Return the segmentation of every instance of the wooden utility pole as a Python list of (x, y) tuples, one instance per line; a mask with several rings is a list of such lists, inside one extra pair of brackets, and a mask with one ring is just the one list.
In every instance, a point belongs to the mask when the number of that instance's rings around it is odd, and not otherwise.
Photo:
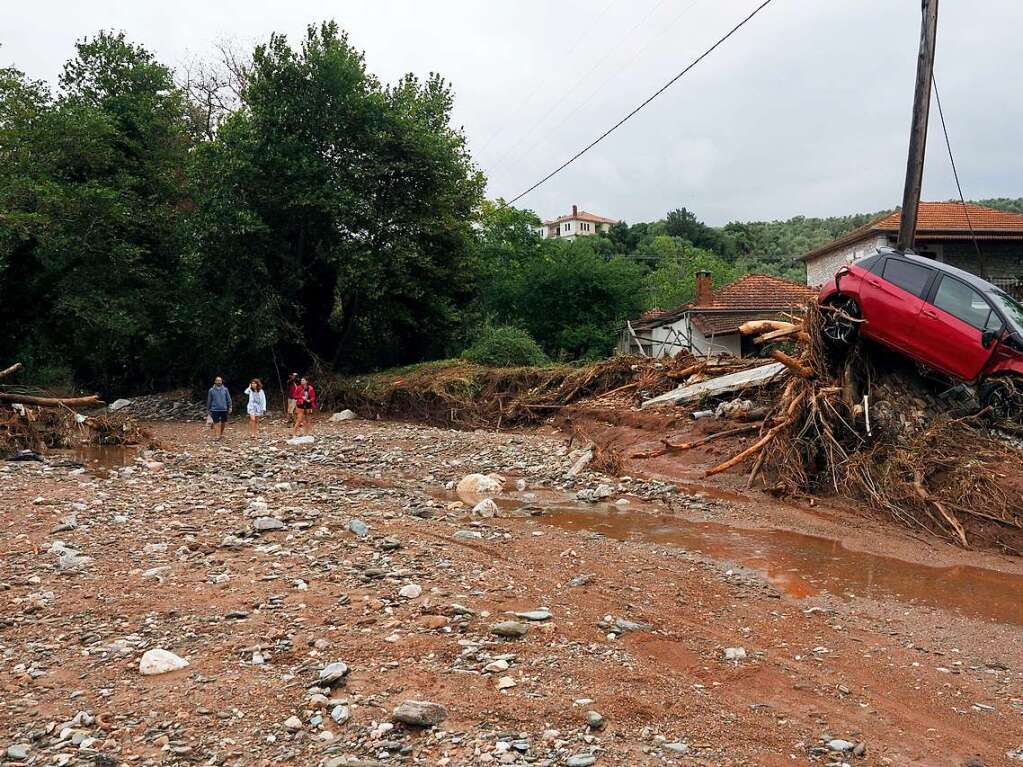
[(901, 251), (913, 249), (921, 190), (926, 144), (937, 26), (938, 0), (922, 0), (922, 23), (911, 131), (900, 227), (897, 248)]

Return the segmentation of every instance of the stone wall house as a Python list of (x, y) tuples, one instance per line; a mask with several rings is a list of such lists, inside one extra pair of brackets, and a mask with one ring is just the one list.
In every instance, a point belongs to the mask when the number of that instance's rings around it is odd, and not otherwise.
[(608, 232), (611, 226), (619, 222), (614, 219), (604, 217), (585, 211), (579, 210), (577, 205), (573, 205), (571, 213), (544, 222), (536, 231), (544, 239), (559, 239), (571, 241), (579, 237), (593, 236), (602, 232)]
[(803, 307), (816, 296), (816, 291), (794, 282), (768, 275), (749, 274), (717, 290), (713, 289), (711, 276), (707, 271), (696, 274), (696, 296), (692, 302), (669, 310), (653, 310), (627, 323), (622, 330), (618, 350), (622, 353), (657, 357), (674, 356), (683, 351), (703, 356), (731, 355), (738, 358), (756, 352), (750, 340), (738, 332), (739, 324), (756, 319), (778, 319), (787, 313), (800, 313)]
[[(1018, 296), (1023, 283), (1023, 215), (1000, 211), (974, 204), (963, 205), (958, 202), (921, 202), (919, 208), (914, 250), (919, 254), (960, 268), (983, 277)], [(878, 247), (896, 245), (902, 213), (896, 211), (856, 229), (832, 242), (811, 251), (800, 257), (806, 265), (807, 286), (818, 287), (830, 279), (838, 268), (875, 252)], [(978, 241), (974, 244), (971, 227)]]

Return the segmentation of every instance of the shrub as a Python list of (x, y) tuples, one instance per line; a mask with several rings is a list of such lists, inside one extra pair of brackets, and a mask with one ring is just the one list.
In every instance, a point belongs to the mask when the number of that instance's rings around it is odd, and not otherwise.
[(487, 327), (472, 345), (462, 353), (462, 357), (471, 362), (482, 365), (497, 367), (541, 366), (549, 362), (541, 348), (527, 332), (511, 326)]

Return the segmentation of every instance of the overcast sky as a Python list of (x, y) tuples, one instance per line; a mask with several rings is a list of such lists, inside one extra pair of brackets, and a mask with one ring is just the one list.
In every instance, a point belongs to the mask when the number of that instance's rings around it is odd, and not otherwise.
[[(308, 23), (334, 18), (365, 53), (370, 70), (388, 82), (407, 72), (440, 72), (455, 85), (457, 123), (465, 127), (476, 161), (489, 178), (489, 195), (511, 198), (556, 167), (638, 104), (759, 4), (759, 0), (516, 0), (500, 2), (457, 0), (294, 1), (264, 0), (31, 0), (0, 19), (0, 64), (14, 64), (34, 77), (54, 81), (76, 40), (104, 28), (122, 30), (176, 68), (191, 57), (213, 56), (213, 43), (226, 38), (253, 44), (277, 30), (296, 40)], [(568, 211), (571, 205), (631, 222), (656, 219), (675, 207), (686, 206), (710, 223), (872, 211), (900, 204), (919, 34), (919, 0), (776, 0), (689, 74), (598, 147), (519, 203), (548, 218)], [(1016, 0), (945, 0), (941, 5), (936, 70), (966, 197), (1023, 196), (1023, 155), (1019, 145), (1023, 95), (1016, 81), (1023, 64), (1023, 5)], [(936, 111), (933, 107), (923, 199), (947, 199), (956, 195)]]

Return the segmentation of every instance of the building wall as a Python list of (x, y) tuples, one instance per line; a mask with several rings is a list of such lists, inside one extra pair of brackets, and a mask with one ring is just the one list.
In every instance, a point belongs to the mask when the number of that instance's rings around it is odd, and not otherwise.
[(860, 241), (805, 262), (806, 266), (806, 285), (813, 287), (819, 287), (829, 280), (840, 267), (853, 261), (872, 254), (880, 247), (888, 245), (888, 238), (883, 235), (877, 235), (865, 240)]
[[(657, 358), (664, 357), (673, 357), (682, 351), (690, 351), (690, 347), (678, 345), (687, 343), (688, 338), (691, 345), (691, 352), (698, 355), (719, 354), (727, 353), (737, 357), (741, 357), (741, 337), (737, 332), (709, 338), (689, 322), (686, 316), (671, 324), (662, 325), (636, 334), (642, 338), (643, 354)], [(618, 350), (624, 353), (635, 353), (639, 351), (636, 347), (636, 342), (625, 328)]]
[[(894, 244), (896, 237), (882, 235), (846, 247), (806, 262), (807, 285), (817, 287), (827, 281), (841, 265), (871, 254), (879, 247)], [(1001, 241), (980, 239), (979, 244), (989, 279), (1023, 278), (1023, 241)], [(976, 274), (980, 272), (973, 240), (956, 240), (934, 241), (926, 240), (917, 244), (916, 251), (920, 254)]]
[[(1023, 277), (1023, 241), (980, 241), (979, 245), (986, 269), (988, 278), (996, 279), (1000, 278)], [(971, 239), (961, 241), (947, 241), (943, 244), (941, 261), (973, 273), (980, 273), (975, 248)]]
[[(600, 224), (572, 219), (572, 220), (554, 225), (540, 227), (537, 231), (543, 239), (552, 238), (556, 238), (570, 241), (581, 236), (591, 236), (601, 232), (608, 232), (611, 226), (607, 224)], [(587, 224), (590, 228), (587, 230), (581, 228), (580, 224)], [(565, 227), (566, 222), (571, 225), (570, 229), (566, 232)]]

